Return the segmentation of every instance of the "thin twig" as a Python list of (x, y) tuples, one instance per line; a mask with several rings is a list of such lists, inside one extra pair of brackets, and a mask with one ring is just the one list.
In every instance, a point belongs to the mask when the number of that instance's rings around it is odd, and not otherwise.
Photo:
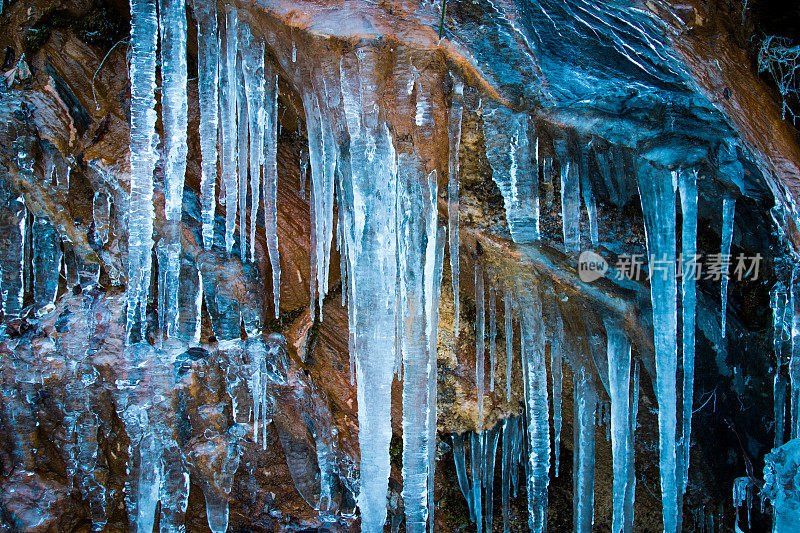
[(114, 44), (104, 57), (94, 74), (92, 78), (91, 86), (93, 97), (94, 102), (96, 107), (96, 111), (100, 111), (100, 107), (97, 102), (96, 98), (95, 87), (95, 83), (96, 77), (113, 50), (120, 44), (129, 40), (129, 38), (127, 37)]

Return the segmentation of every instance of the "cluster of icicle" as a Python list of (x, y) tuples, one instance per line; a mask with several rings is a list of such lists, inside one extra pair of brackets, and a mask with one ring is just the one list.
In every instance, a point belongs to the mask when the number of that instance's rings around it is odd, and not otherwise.
[[(131, 176), (130, 181), (126, 359), (133, 370), (118, 381), (118, 408), (131, 438), (131, 452), (138, 451), (138, 477), (134, 469), (125, 489), (131, 521), (139, 531), (151, 531), (158, 503), (161, 503), (161, 531), (183, 531), (182, 517), (187, 505), (189, 482), (186, 460), (165, 425), (152, 419), (160, 407), (142, 396), (149, 380), (139, 369), (172, 360), (200, 338), (201, 305), (204, 300), (211, 314), (219, 347), (235, 360), (246, 354), (249, 365), (246, 379), (240, 379), (240, 369), (230, 369), (228, 380), (236, 425), (228, 432), (228, 449), (218, 479), (204, 487), (209, 527), (216, 533), (228, 529), (228, 507), (227, 498), (238, 463), (237, 439), (243, 438), (242, 424), (253, 418), (253, 439), (259, 440), (259, 422), (266, 447), (266, 359), (269, 354), (260, 338), (262, 334), (260, 313), (240, 307), (230, 295), (217, 293), (213, 279), (206, 279), (196, 269), (181, 268), (181, 222), (188, 139), (187, 55), (187, 21), (185, 0), (132, 0), (130, 79), (131, 83)], [(279, 307), (280, 274), (276, 225), (277, 76), (265, 61), (265, 42), (246, 25), (237, 23), (238, 12), (230, 6), (218, 14), (216, 2), (199, 0), (192, 3), (197, 27), (201, 165), (200, 198), (203, 248), (210, 250), (215, 243), (214, 226), (217, 201), (216, 183), (220, 182), (219, 203), (225, 205), (224, 250), (231, 256), (237, 243), (241, 263), (255, 261), (257, 226), (263, 224), (273, 276), (273, 305), (277, 316)], [(157, 68), (161, 77), (162, 161), (164, 172), (164, 231), (155, 251), (158, 262), (158, 347), (151, 347), (146, 342), (154, 222), (154, 167), (158, 160), (155, 97)], [(246, 412), (239, 406), (240, 388), (250, 389), (254, 407)], [(248, 340), (239, 339), (242, 325)], [(263, 208), (263, 220), (255, 219)]]
[[(334, 193), (339, 204), (338, 245), (342, 254), (346, 297), (349, 305), (351, 368), (358, 384), (361, 463), (361, 492), (358, 500), (363, 530), (376, 531), (385, 522), (389, 472), (391, 382), (401, 360), (404, 373), (403, 408), (404, 446), (403, 468), (406, 527), (409, 531), (425, 531), (431, 504), (436, 422), (436, 348), (439, 292), (442, 274), (444, 231), (437, 222), (437, 174), (428, 170), (414, 147), (429, 144), (433, 134), (432, 105), (425, 95), (435, 89), (425, 80), (414, 80), (414, 68), (408, 56), (396, 66), (412, 81), (400, 90), (397, 101), (405, 101), (409, 117), (414, 117), (414, 145), (396, 150), (379, 105), (382, 88), (377, 85), (377, 54), (367, 47), (343, 56), (337, 70), (318, 73), (302, 96), (306, 116), (312, 181), (312, 302), (325, 298), (333, 233)], [(129, 358), (144, 362), (152, 357), (151, 348), (139, 340), (144, 339), (153, 241), (153, 177), (156, 141), (155, 84), (157, 66), (161, 68), (166, 233), (158, 245), (160, 341), (159, 356), (172, 349), (174, 335), (196, 343), (199, 337), (199, 305), (203, 298), (216, 319), (213, 327), (221, 349), (237, 350), (241, 322), (249, 339), (260, 336), (258, 320), (248, 320), (231, 301), (223, 309), (208, 282), (190, 284), (194, 291), (184, 291), (180, 265), (180, 223), (187, 136), (186, 12), (181, 0), (144, 0), (132, 0), (131, 77), (131, 172), (128, 313)], [(239, 253), (242, 262), (253, 261), (260, 198), (263, 190), (266, 239), (273, 272), (274, 310), (278, 315), (280, 279), (276, 230), (276, 77), (264, 59), (265, 44), (238, 15), (231, 5), (217, 13), (216, 2), (199, 0), (192, 3), (198, 25), (202, 226), (203, 244), (208, 250), (214, 243), (215, 185), (219, 176), (225, 208), (224, 246), (228, 255), (235, 249), (238, 205)], [(147, 410), (127, 399), (124, 418), (140, 449), (139, 487), (131, 502), (140, 531), (151, 527), (156, 504), (169, 482), (159, 458), (167, 448), (147, 426)], [(222, 498), (207, 495), (209, 525), (214, 532), (227, 529), (227, 505)], [(254, 399), (254, 420), (257, 425), (264, 381), (252, 374), (250, 382)], [(184, 301), (195, 302), (194, 320), (178, 319)], [(231, 390), (236, 421), (246, 421), (247, 413), (237, 413), (236, 392)], [(184, 322), (195, 325), (188, 336), (177, 330)], [(169, 495), (185, 495), (186, 490), (171, 488)], [(321, 501), (330, 500), (323, 485)]]
[[(504, 298), (506, 358), (506, 397), (510, 402), (515, 313), (519, 326), (525, 409), (522, 416), (508, 418), (502, 422), (502, 511), (504, 531), (510, 531), (510, 497), (517, 494), (518, 468), (523, 464), (528, 498), (528, 526), (531, 531), (546, 532), (549, 477), (552, 463), (553, 475), (558, 476), (562, 417), (561, 405), (563, 352), (565, 343), (563, 320), (553, 304), (544, 309), (538, 289), (531, 287), (506, 288)], [(614, 482), (614, 531), (632, 531), (635, 488), (634, 445), (639, 393), (639, 366), (632, 359), (630, 343), (617, 322), (605, 320), (608, 375), (601, 380), (609, 385), (610, 406), (601, 401), (590, 371), (578, 361), (573, 369), (575, 390), (573, 479), (574, 487), (574, 522), (576, 531), (590, 532), (593, 524), (595, 424), (604, 423), (612, 443)], [(480, 263), (476, 263), (476, 379), (478, 399), (478, 432), (453, 437), (454, 458), (460, 487), (478, 531), (492, 531), (494, 470), (501, 427), (483, 431), (482, 402), (486, 377), (483, 362), (485, 355), (485, 329), (484, 273)], [(496, 354), (496, 287), (491, 283), (489, 290), (489, 389), (494, 391)], [(550, 381), (545, 360), (548, 345), (550, 357)], [(552, 448), (550, 425), (550, 401), (552, 401)], [(471, 481), (466, 466), (466, 457), (470, 457)], [(553, 397), (548, 400), (548, 384)], [(470, 445), (470, 455), (466, 454), (466, 444)]]
[[(301, 94), (307, 123), (311, 176), (312, 264), (311, 301), (321, 304), (326, 295), (333, 233), (334, 198), (338, 206), (337, 242), (342, 258), (342, 276), (349, 317), (351, 373), (357, 384), (361, 459), (359, 504), (363, 530), (378, 531), (385, 522), (389, 471), (391, 383), (403, 369), (403, 492), (407, 531), (422, 531), (430, 524), (436, 437), (436, 346), (445, 231), (437, 219), (437, 175), (420, 153), (434, 138), (433, 92), (439, 88), (416, 69), (407, 51), (397, 50), (394, 64), (396, 116), (410, 118), (409, 142), (393, 139), (382, 105), (384, 83), (378, 50), (363, 45), (342, 55), (338, 65), (325, 61), (310, 70)], [(240, 260), (254, 261), (257, 216), (263, 195), (264, 228), (273, 277), (273, 309), (279, 314), (280, 273), (276, 227), (277, 77), (264, 57), (266, 43), (243, 22), (232, 5), (217, 13), (216, 2), (196, 0), (192, 3), (198, 24), (202, 226), (204, 248), (214, 244), (215, 186), (219, 177), (225, 210), (224, 248), (229, 255), (235, 249), (238, 220)], [(180, 287), (180, 215), (186, 160), (186, 18), (183, 0), (139, 0), (132, 0), (131, 111), (131, 188), (129, 218), (128, 334), (131, 341), (145, 338), (145, 314), (150, 280), (153, 226), (153, 176), (156, 140), (155, 85), (157, 65), (161, 67), (166, 232), (158, 246), (161, 338), (167, 345), (183, 322), (195, 325), (186, 338), (199, 339), (199, 306), (206, 283), (195, 282), (189, 298)], [(678, 384), (677, 281), (674, 271), (652, 282), (660, 440), (661, 486), (665, 531), (678, 531), (688, 468), (693, 383), (695, 286), (690, 276), (681, 280), (683, 381)], [(487, 157), (504, 200), (511, 237), (520, 245), (540, 240), (538, 171), (554, 163), (540, 158), (528, 116), (487, 101), (482, 108)], [(527, 435), (525, 458), (531, 531), (545, 531), (550, 439), (542, 307), (534, 291), (528, 291), (527, 304), (519, 311), (526, 410), (525, 430), (508, 430), (512, 450), (512, 435)], [(607, 322), (614, 484), (614, 531), (630, 531), (633, 517), (633, 432), (636, 414), (630, 344), (618, 324)], [(676, 186), (681, 194), (683, 257), (694, 257), (696, 246), (696, 174), (689, 169), (671, 173), (643, 161), (637, 167), (650, 256), (676, 261)], [(588, 150), (575, 155), (562, 140), (553, 146), (560, 161), (564, 251), (579, 252), (581, 196), (587, 212), (591, 244), (598, 241), (597, 213), (588, 176)], [(586, 373), (576, 373), (576, 530), (590, 531), (592, 518), (593, 436), (590, 430), (598, 397)], [(447, 125), (450, 137), (448, 192), (451, 270), (458, 333), (458, 153), (465, 88), (456, 78)], [(481, 491), (474, 487), (491, 469), (482, 458), (498, 439), (481, 430), (473, 442), (472, 514), (481, 528)], [(241, 317), (233, 304), (214, 330), (221, 343), (237, 341), (242, 320), (249, 339), (261, 334), (259, 321)], [(483, 397), (484, 352), (483, 272), (476, 266), (478, 396)], [(612, 194), (623, 194), (611, 173), (621, 173), (618, 153), (596, 152), (597, 165)], [(723, 254), (733, 232), (733, 199), (724, 205)], [(178, 320), (182, 300), (194, 302), (194, 321)], [(490, 291), (490, 337), (495, 338), (495, 290)], [(511, 329), (511, 292), (506, 291), (506, 330)], [(560, 361), (552, 375), (560, 399)], [(274, 54), (288, 72), (290, 58)], [(493, 341), (490, 345), (491, 375), (495, 362)], [(554, 429), (560, 435), (560, 407)], [(551, 334), (551, 350), (560, 340)], [(484, 429), (480, 406), (478, 429)], [(155, 57), (159, 35), (161, 58)]]

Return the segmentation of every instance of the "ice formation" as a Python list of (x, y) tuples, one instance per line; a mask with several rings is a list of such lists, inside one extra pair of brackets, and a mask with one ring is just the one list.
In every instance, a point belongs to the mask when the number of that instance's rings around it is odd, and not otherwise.
[(613, 482), (613, 497), (614, 505), (612, 530), (616, 532), (627, 531), (626, 524), (633, 522), (626, 514), (628, 510), (626, 498), (630, 476), (628, 470), (631, 465), (631, 454), (633, 453), (631, 433), (632, 429), (630, 397), (631, 351), (630, 343), (618, 325), (607, 319), (605, 322), (607, 339), (607, 351), (611, 405), (611, 427), (614, 481)]
[[(347, 309), (350, 380), (356, 384), (360, 461), (354, 487), (363, 531), (380, 531), (387, 519), (393, 380), (402, 380), (402, 500), (406, 531), (434, 530), (437, 453), (439, 313), (445, 244), (449, 247), (455, 337), (459, 335), (461, 260), (474, 268), (475, 338), (475, 431), (452, 436), (457, 481), (478, 531), (493, 531), (496, 459), (499, 446), (503, 530), (511, 531), (511, 499), (516, 496), (519, 475), (526, 489), (529, 530), (546, 531), (550, 465), (558, 477), (561, 459), (563, 364), (572, 368), (574, 530), (593, 530), (595, 427), (605, 423), (613, 454), (613, 532), (632, 532), (635, 487), (634, 448), (641, 371), (621, 316), (630, 317), (612, 295), (565, 276), (546, 286), (565, 258), (581, 250), (581, 206), (586, 210), (590, 245), (600, 243), (598, 204), (606, 199), (622, 209), (631, 196), (626, 165), (631, 150), (550, 133), (532, 113), (491, 96), (473, 110), (464, 95), (478, 90), (452, 65), (433, 75), (415, 51), (398, 44), (387, 51), (368, 41), (342, 47), (319, 59), (305, 40), (292, 38), (291, 48), (238, 4), (191, 0), (191, 18), (184, 0), (131, 0), (130, 83), (130, 194), (114, 189), (112, 177), (90, 197), (91, 229), (88, 247), (52, 213), (41, 212), (22, 195), (3, 188), (1, 287), (3, 319), (50, 314), (64, 293), (84, 307), (63, 315), (80, 317), (84, 346), (104, 334), (95, 322), (101, 261), (85, 250), (117, 246), (114, 226), (125, 219), (128, 242), (124, 362), (113, 390), (116, 412), (130, 438), (125, 500), (131, 524), (138, 530), (183, 531), (191, 476), (213, 458), (212, 475), (201, 481), (211, 531), (227, 531), (231, 516), (228, 504), (237, 471), (257, 468), (245, 457), (254, 444), (266, 451), (271, 438), (282, 446), (296, 490), (323, 519), (341, 511), (346, 476), (313, 387), (303, 387), (306, 408), (296, 419), (305, 421), (313, 460), (280, 427), (281, 390), (304, 379), (287, 371), (288, 347), (266, 338), (268, 318), (282, 321), (280, 244), (278, 240), (280, 84), (295, 82), (308, 147), (299, 157), (300, 193), (307, 202), (310, 218), (307, 330), (313, 339), (337, 289)], [(678, 531), (688, 478), (694, 404), (695, 328), (702, 327), (694, 278), (685, 274), (698, 252), (698, 170), (643, 158), (635, 157), (649, 259), (664, 531)], [(765, 491), (775, 507), (776, 525), (796, 519), (797, 499), (784, 478), (797, 441), (784, 444), (788, 390), (790, 437), (800, 433), (800, 363), (798, 273), (772, 290), (775, 450), (767, 459)], [(497, 234), (510, 235), (509, 256), (534, 262), (537, 279), (491, 268), (497, 259), (481, 252), (459, 255), (473, 234), (459, 229), (460, 189), (459, 159), (466, 117), (478, 119), (492, 180), (499, 190), (505, 217)], [(101, 482), (97, 407), (74, 399), (64, 408), (67, 476), (87, 501), (95, 531), (106, 526), (109, 497)], [(174, 428), (191, 422), (193, 407), (168, 405), (174, 391), (186, 393), (188, 369), (211, 367), (203, 345), (213, 333), (221, 364), (220, 393), (231, 427), (209, 432), (191, 453), (184, 451)], [(571, 300), (564, 287), (589, 290), (611, 313), (605, 317), (606, 357), (572, 347), (558, 303)], [(200, 172), (199, 198), (186, 185), (191, 77), (187, 65), (187, 19), (197, 23), (197, 93)], [(45, 178), (63, 194), (69, 193), (70, 165), (50, 159), (45, 162)], [(720, 256), (731, 255), (735, 199), (723, 200)], [(681, 201), (681, 351), (678, 357), (676, 187)], [(98, 380), (94, 367), (72, 365), (67, 369), (83, 386), (67, 392), (78, 398)], [(556, 211), (559, 201), (561, 249), (540, 242), (554, 221), (539, 219)], [(734, 505), (752, 500), (752, 479), (739, 477), (734, 486)], [(720, 336), (726, 338), (728, 272), (721, 277)], [(497, 353), (497, 293), (503, 292), (504, 352)], [(510, 34), (526, 39), (509, 3), (501, 4)], [(247, 299), (266, 291), (271, 278), (271, 317)], [(514, 414), (513, 377), (522, 374), (522, 415)], [(492, 428), (487, 408), (503, 401), (504, 418)], [(495, 391), (497, 368), (505, 360), (505, 391)], [(518, 314), (519, 364), (515, 365), (514, 312)], [(334, 240), (340, 256), (338, 288), (332, 250)], [(439, 217), (439, 196), (447, 209), (447, 232)], [(263, 244), (271, 273), (259, 272)], [(603, 339), (596, 330), (585, 341), (596, 347)], [(246, 280), (243, 287), (223, 283), (226, 277)], [(197, 220), (197, 238), (191, 234), (189, 218)], [(290, 276), (306, 274), (291, 263)]]
[(676, 278), (674, 266), (676, 261), (676, 244), (675, 183), (673, 177), (667, 170), (658, 168), (648, 161), (642, 160), (638, 166), (638, 181), (646, 232), (648, 253), (654, 264), (657, 260), (663, 267), (659, 270), (651, 263), (651, 295), (655, 341), (656, 381), (656, 396), (658, 401), (659, 445), (659, 455), (664, 531), (674, 531), (677, 527), (680, 507), (675, 437), (677, 425), (677, 398), (676, 389), (677, 367), (677, 297)]

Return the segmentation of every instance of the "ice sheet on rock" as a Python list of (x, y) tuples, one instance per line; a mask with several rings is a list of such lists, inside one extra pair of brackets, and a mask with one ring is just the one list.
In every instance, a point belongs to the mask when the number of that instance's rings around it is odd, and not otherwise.
[(361, 490), (358, 499), (364, 531), (380, 530), (386, 519), (386, 502), (390, 469), (389, 446), (391, 434), (390, 413), (395, 350), (394, 341), (396, 303), (395, 296), (397, 273), (395, 234), (396, 162), (394, 149), (388, 128), (379, 115), (379, 102), (383, 93), (380, 82), (377, 51), (364, 47), (343, 55), (340, 66), (344, 112), (350, 137), (350, 158), (352, 169), (350, 179), (345, 178), (344, 193), (339, 204), (353, 214), (353, 222), (346, 230), (349, 276), (352, 292), (349, 306), (355, 310), (349, 315), (356, 365), (359, 430)]
[(130, 164), (131, 169), (128, 220), (128, 278), (127, 301), (127, 336), (130, 341), (145, 337), (147, 297), (150, 285), (151, 259), (154, 209), (153, 204), (153, 172), (157, 157), (154, 149), (156, 142), (155, 81), (158, 22), (156, 14), (156, 0), (131, 0), (131, 54), (129, 72), (131, 89)]
[(278, 122), (278, 85), (277, 76), (269, 65), (265, 64), (264, 72), (265, 78), (265, 98), (264, 163), (263, 187), (264, 195), (264, 208), (266, 241), (272, 272), (273, 298), (273, 309), (275, 318), (280, 317), (280, 299), (281, 273), (277, 227), (277, 148)]
[(790, 396), (790, 434), (792, 439), (800, 437), (800, 267), (795, 266), (791, 288), (790, 302), (791, 308), (787, 305), (786, 321), (790, 322), (791, 350), (789, 364)]
[(697, 204), (698, 200), (697, 183), (697, 174), (695, 170), (685, 171), (680, 171), (678, 177), (681, 202), (682, 223), (681, 250), (682, 263), (681, 290), (682, 314), (682, 343), (683, 393), (681, 414), (682, 420), (682, 427), (678, 450), (678, 463), (679, 493), (682, 497), (686, 491), (690, 458), (691, 436), (691, 420), (693, 408), (694, 370), (695, 363), (696, 283), (695, 277), (690, 271), (697, 252)]
[(584, 368), (575, 373), (574, 413), (573, 480), (573, 518), (574, 530), (578, 533), (591, 533), (593, 524), (594, 492), (595, 434), (594, 418), (597, 401), (597, 394), (590, 375)]
[(217, 3), (204, 0), (192, 0), (194, 16), (197, 22), (198, 70), (198, 86), (200, 119), (199, 132), (201, 155), (201, 168), (200, 189), (203, 247), (210, 250), (214, 240), (214, 220), (216, 201), (215, 189), (216, 185), (218, 152), (217, 148), (219, 113), (218, 95), (220, 78), (220, 38), (217, 19)]
[(723, 198), (722, 215), (723, 220), (721, 238), (721, 249), (720, 256), (722, 260), (723, 269), (721, 281), (721, 305), (720, 309), (721, 317), (721, 335), (725, 343), (727, 316), (727, 302), (729, 278), (728, 264), (733, 236), (735, 205), (735, 198)]
[(576, 252), (580, 250), (580, 164), (574, 160), (567, 145), (566, 140), (555, 140), (554, 143), (560, 160), (561, 194), (561, 207), (564, 247), (567, 252)]
[(516, 113), (501, 105), (488, 101), (483, 103), (483, 112), (484, 134), (486, 145), (486, 155), (492, 168), (492, 177), (502, 193), (510, 232), (514, 241), (518, 243), (531, 243), (540, 240), (539, 219), (538, 163), (535, 160), (529, 142), (528, 116), (524, 113)]
[(549, 417), (547, 375), (545, 357), (545, 338), (542, 315), (542, 309), (537, 288), (531, 288), (526, 296), (530, 299), (521, 308), (520, 326), (523, 350), (522, 357), (524, 373), (525, 397), (527, 418), (528, 454), (527, 461), (528, 473), (527, 480), (528, 510), (529, 514), (528, 525), (532, 532), (546, 532), (550, 456)]
[(449, 249), (452, 287), (454, 302), (454, 333), (457, 338), (459, 331), (459, 318), (460, 310), (459, 297), (460, 273), (459, 250), (459, 196), (460, 192), (459, 181), (459, 152), (461, 136), (461, 128), (464, 100), (464, 83), (456, 77), (454, 84), (450, 110), (448, 117), (449, 151), (448, 208)]
[(221, 133), (220, 137), (222, 180), (225, 191), (225, 247), (227, 254), (231, 253), (234, 243), (234, 232), (236, 227), (239, 185), (237, 147), (237, 87), (239, 83), (239, 77), (237, 73), (238, 29), (238, 11), (232, 6), (225, 6), (225, 28), (223, 46), (224, 53), (220, 57), (220, 111)]
[(764, 485), (761, 492), (762, 499), (770, 500), (773, 510), (773, 532), (778, 533), (786, 531), (793, 531), (800, 522), (800, 487), (798, 483), (797, 473), (800, 466), (800, 439), (793, 439), (782, 446), (773, 450), (765, 456), (764, 477)]
[(184, 0), (159, 0), (161, 96), (161, 115), (163, 128), (164, 172), (164, 199), (166, 224), (165, 235), (166, 262), (163, 266), (165, 277), (165, 299), (164, 334), (170, 338), (176, 333), (178, 325), (178, 300), (181, 244), (181, 220), (184, 179), (186, 171), (188, 111), (186, 50), (187, 24)]
[(191, 345), (200, 343), (203, 294), (203, 288), (200, 273), (197, 269), (194, 259), (189, 254), (183, 253), (181, 260), (179, 299), (178, 303), (179, 315), (177, 338)]
[(108, 242), (110, 228), (111, 206), (111, 197), (108, 192), (102, 190), (94, 192), (93, 203), (94, 239), (97, 246), (102, 247)]
[(641, 160), (638, 166), (638, 179), (649, 257), (654, 258), (651, 262), (651, 295), (655, 336), (656, 384), (655, 390), (658, 403), (659, 437), (659, 457), (664, 531), (673, 531), (677, 528), (679, 512), (679, 491), (677, 473), (675, 436), (677, 424), (676, 410), (677, 406), (676, 382), (677, 366), (677, 294), (675, 270), (676, 252), (675, 184), (669, 171), (655, 167), (649, 162)]
[(630, 391), (631, 351), (630, 343), (618, 324), (613, 319), (605, 318), (605, 324), (607, 339), (607, 352), (611, 405), (611, 425), (613, 468), (613, 512), (612, 531), (621, 532), (625, 530), (625, 523), (629, 521), (625, 516), (626, 508), (625, 504), (629, 474), (627, 470), (630, 464), (631, 424)]
[(33, 286), (34, 299), (37, 315), (43, 315), (53, 309), (59, 285), (59, 277), (62, 255), (59, 233), (46, 216), (36, 215), (33, 220), (32, 250)]
[(512, 371), (513, 357), (513, 313), (512, 309), (513, 301), (513, 295), (510, 289), (506, 286), (504, 297), (505, 342), (506, 354), (506, 401), (511, 402)]

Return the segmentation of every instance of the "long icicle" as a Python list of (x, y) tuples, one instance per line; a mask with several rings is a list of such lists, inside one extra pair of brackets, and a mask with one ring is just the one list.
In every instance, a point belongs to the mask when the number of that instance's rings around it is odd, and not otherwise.
[(131, 52), (130, 69), (131, 91), (131, 180), (130, 193), (128, 253), (127, 338), (133, 340), (134, 327), (138, 326), (140, 338), (144, 339), (146, 327), (146, 306), (150, 283), (153, 224), (153, 172), (157, 157), (154, 150), (156, 137), (155, 87), (157, 23), (155, 0), (131, 0)]
[(226, 217), (225, 222), (225, 247), (227, 254), (231, 253), (234, 243), (234, 233), (236, 225), (238, 201), (237, 144), (237, 88), (239, 78), (237, 74), (236, 63), (238, 47), (238, 14), (234, 6), (225, 6), (225, 13), (226, 17), (224, 57), (221, 57), (220, 82), (221, 88), (220, 115), (221, 125), (222, 168), (222, 174), (225, 190)]
[(627, 520), (625, 516), (625, 499), (629, 477), (627, 469), (629, 465), (630, 443), (630, 387), (631, 353), (630, 343), (618, 325), (611, 319), (604, 319), (607, 338), (607, 355), (611, 404), (611, 424), (613, 467), (613, 508), (612, 531), (616, 533), (621, 533)]
[(527, 421), (528, 449), (527, 465), (529, 473), (527, 477), (528, 509), (529, 514), (528, 525), (531, 532), (538, 533), (546, 532), (550, 455), (549, 418), (547, 376), (545, 357), (545, 335), (543, 330), (542, 309), (537, 287), (533, 287), (529, 292), (529, 305), (522, 306), (521, 319), (521, 328), (523, 343), (523, 366), (525, 370), (525, 388)]
[(597, 394), (590, 376), (583, 368), (576, 372), (574, 391), (574, 415), (573, 432), (574, 436), (573, 457), (573, 516), (574, 532), (579, 533), (588, 533), (592, 532), (594, 499), (595, 426), (595, 409), (597, 402)]
[(730, 258), (730, 253), (733, 235), (735, 207), (735, 198), (723, 198), (723, 222), (721, 238), (721, 253), (722, 263), (725, 267), (721, 278), (721, 336), (725, 345), (727, 318), (727, 302), (729, 279), (729, 275), (727, 266)]
[(551, 348), (550, 353), (553, 406), (554, 453), (554, 474), (557, 478), (559, 474), (561, 432), (562, 422), (561, 400), (563, 383), (562, 361), (563, 327), (563, 319), (557, 311), (555, 318), (555, 329), (551, 343)]
[(459, 251), (459, 151), (464, 98), (463, 97), (464, 86), (461, 80), (455, 79), (448, 124), (449, 134), (449, 164), (448, 193), (448, 215), (449, 249), (452, 287), (454, 302), (454, 334), (457, 338), (459, 334), (459, 316), (460, 312), (459, 289), (460, 272)]
[(693, 269), (687, 267), (695, 261), (697, 242), (697, 173), (693, 170), (679, 172), (679, 186), (681, 202), (682, 222), (681, 252), (683, 260), (681, 282), (682, 312), (683, 393), (682, 410), (682, 429), (679, 444), (679, 459), (680, 468), (678, 472), (680, 483), (678, 494), (682, 498), (686, 491), (690, 458), (691, 436), (691, 422), (693, 407), (694, 370), (695, 352), (695, 319), (696, 297), (696, 279)]
[[(641, 159), (638, 166), (638, 181), (646, 232), (648, 253), (651, 258), (651, 296), (653, 311), (656, 369), (656, 395), (658, 403), (660, 475), (664, 532), (676, 532), (679, 514), (675, 440), (677, 421), (676, 415), (677, 403), (676, 385), (677, 363), (677, 295), (675, 271), (676, 252), (675, 184), (670, 173), (665, 169), (657, 168), (647, 161)], [(656, 262), (663, 267), (659, 271), (654, 268)]]
[(396, 233), (396, 155), (388, 127), (379, 115), (382, 77), (378, 75), (379, 56), (374, 49), (362, 47), (343, 56), (340, 64), (344, 112), (350, 136), (351, 177), (345, 179), (345, 190), (339, 205), (353, 213), (366, 212), (371, 214), (360, 224), (352, 224), (346, 228), (350, 269), (349, 276), (353, 289), (348, 307), (357, 310), (349, 316), (356, 361), (361, 487), (358, 499), (363, 531), (380, 531), (386, 519), (386, 504), (390, 471), (391, 407), (391, 389), (395, 359), (396, 285), (397, 274), (395, 237)]
[(210, 250), (214, 240), (214, 219), (216, 202), (215, 193), (217, 172), (218, 99), (220, 50), (218, 30), (216, 2), (210, 2), (203, 0), (193, 0), (193, 12), (197, 21), (198, 57), (198, 85), (200, 116), (199, 132), (201, 153), (201, 178), (200, 187), (203, 247)]
[(275, 319), (280, 316), (280, 305), (281, 271), (277, 227), (277, 145), (278, 123), (278, 83), (277, 76), (269, 65), (265, 64), (264, 70), (265, 80), (265, 108), (264, 153), (263, 190), (264, 194), (264, 222), (268, 252), (272, 273), (273, 297), (273, 306)]
[(165, 159), (164, 169), (165, 183), (166, 253), (165, 316), (159, 317), (162, 321), (162, 336), (171, 337), (176, 334), (178, 326), (178, 303), (181, 245), (181, 224), (182, 200), (186, 168), (188, 112), (186, 50), (187, 26), (184, 0), (160, 0), (159, 9), (161, 36), (161, 62), (162, 96), (161, 101)]

